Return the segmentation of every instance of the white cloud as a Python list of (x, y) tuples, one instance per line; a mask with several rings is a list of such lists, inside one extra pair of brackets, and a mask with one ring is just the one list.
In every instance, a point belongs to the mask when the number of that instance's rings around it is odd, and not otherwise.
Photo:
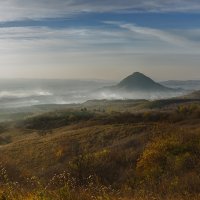
[(200, 4), (199, 0), (163, 0), (109, 0), (33, 0), (2, 0), (0, 3), (0, 22), (33, 19), (49, 18), (60, 17), (70, 17), (75, 14), (78, 14), (86, 12), (142, 12), (140, 11), (149, 12), (169, 12), (173, 11), (182, 12), (200, 12)]
[(191, 30), (183, 32), (182, 30), (172, 30), (166, 31), (145, 27), (138, 26), (134, 24), (130, 24), (118, 22), (104, 22), (119, 27), (117, 30), (116, 27), (109, 26), (109, 30), (105, 27), (100, 29), (98, 28), (70, 28), (56, 29), (45, 27), (8, 27), (0, 28), (0, 54), (16, 54), (21, 53), (25, 54), (53, 53), (106, 53), (113, 54), (117, 53), (121, 54), (132, 53), (167, 53), (171, 52), (180, 53), (186, 53), (190, 52), (195, 53), (199, 53), (199, 49), (200, 43), (198, 39), (199, 30)]
[[(6, 63), (10, 63), (12, 59), (12, 66), (18, 58), (22, 58), (26, 59), (27, 56), (49, 55), (54, 58), (54, 55), (76, 55), (78, 57), (82, 54), (87, 55), (85, 56), (90, 58), (91, 54), (120, 54), (129, 53), (134, 51), (130, 44), (129, 37), (127, 37), (127, 33), (122, 30), (117, 31), (97, 29), (91, 28), (73, 28), (55, 29), (44, 27), (13, 27), (5, 28), (0, 28), (0, 65), (5, 66), (2, 62)], [(45, 59), (45, 64), (42, 60), (43, 65), (47, 65), (52, 63), (52, 58)], [(41, 58), (42, 57), (38, 58), (38, 63)], [(138, 53), (138, 48), (137, 50), (135, 53)]]
[(133, 33), (141, 35), (144, 37), (151, 39), (157, 39), (165, 42), (170, 43), (173, 45), (185, 46), (185, 45), (193, 43), (187, 39), (187, 37), (181, 36), (180, 32), (175, 34), (170, 32), (157, 29), (146, 27), (138, 26), (134, 24), (130, 24), (126, 23), (111, 21), (106, 21), (108, 22), (103, 22), (107, 24), (115, 25), (123, 29), (126, 29)]
[[(106, 78), (110, 79), (124, 76), (134, 71), (139, 71), (143, 69), (144, 72), (156, 71), (160, 73), (158, 77), (161, 77), (162, 72), (166, 67), (171, 73), (175, 70), (177, 72), (183, 69), (183, 73), (187, 74), (192, 70), (186, 67), (191, 66), (193, 70), (191, 77), (199, 73), (199, 58), (200, 50), (192, 45), (193, 41), (199, 44), (197, 40), (199, 30), (192, 30), (184, 32), (181, 30), (171, 31), (166, 36), (166, 32), (162, 30), (153, 30), (146, 27), (139, 27), (133, 24), (133, 28), (129, 23), (129, 26), (124, 26), (120, 29), (113, 28), (110, 24), (108, 31), (104, 26), (104, 29), (90, 28), (73, 28), (55, 29), (44, 27), (22, 27), (0, 28), (0, 68), (1, 72), (0, 77), (6, 77), (61, 78)], [(180, 41), (184, 38), (182, 45), (187, 41), (185, 46), (179, 46)], [(178, 36), (178, 46), (172, 43), (177, 41)], [(170, 33), (170, 39), (167, 37)]]

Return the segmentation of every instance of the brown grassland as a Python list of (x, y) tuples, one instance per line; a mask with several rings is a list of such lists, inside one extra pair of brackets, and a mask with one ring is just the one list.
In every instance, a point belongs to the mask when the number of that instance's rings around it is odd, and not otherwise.
[(93, 101), (80, 105), (41, 114), (35, 114), (28, 117), (10, 122), (5, 122), (0, 125), (0, 200), (115, 200), (119, 199), (126, 200), (196, 200), (200, 199), (200, 100), (163, 100), (150, 102), (142, 100), (134, 101), (129, 100), (119, 101)]

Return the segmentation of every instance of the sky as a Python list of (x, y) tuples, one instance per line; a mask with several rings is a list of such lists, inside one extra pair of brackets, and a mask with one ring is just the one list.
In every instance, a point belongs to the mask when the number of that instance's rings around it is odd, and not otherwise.
[(0, 0), (0, 78), (34, 78), (75, 79), (94, 79), (119, 80), (136, 71), (142, 72), (156, 80), (169, 80), (200, 79), (200, 0), (81, 0)]

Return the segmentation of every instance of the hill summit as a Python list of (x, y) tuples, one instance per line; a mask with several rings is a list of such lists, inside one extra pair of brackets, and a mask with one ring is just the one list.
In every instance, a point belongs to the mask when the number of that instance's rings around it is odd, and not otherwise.
[(134, 91), (150, 91), (148, 92), (155, 91), (163, 91), (170, 90), (170, 88), (165, 87), (158, 83), (157, 83), (150, 78), (139, 72), (136, 72), (122, 80), (119, 84), (116, 85), (116, 89), (117, 88), (121, 90)]
[(139, 72), (134, 72), (134, 73), (128, 76), (121, 81), (117, 84), (113, 86), (110, 86), (99, 89), (93, 96), (98, 99), (156, 99), (169, 98), (179, 96), (183, 94), (183, 92), (181, 89), (177, 89), (169, 88), (158, 83), (153, 80), (145, 75)]

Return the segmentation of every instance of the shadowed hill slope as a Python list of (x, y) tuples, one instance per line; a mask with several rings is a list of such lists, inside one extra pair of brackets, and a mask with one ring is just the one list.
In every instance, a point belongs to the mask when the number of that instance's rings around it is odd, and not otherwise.
[(150, 78), (143, 74), (139, 72), (136, 72), (131, 75), (127, 77), (120, 82), (116, 85), (108, 87), (105, 87), (101, 89), (96, 92), (96, 96), (100, 98), (109, 99), (158, 99), (174, 97), (178, 96), (183, 94), (184, 91), (181, 89), (175, 89), (166, 87), (156, 82)]
[(157, 83), (150, 78), (139, 72), (136, 72), (124, 79), (116, 86), (115, 87), (119, 89), (122, 89), (130, 91), (169, 91), (173, 89), (171, 89), (166, 87), (161, 85), (162, 84)]

